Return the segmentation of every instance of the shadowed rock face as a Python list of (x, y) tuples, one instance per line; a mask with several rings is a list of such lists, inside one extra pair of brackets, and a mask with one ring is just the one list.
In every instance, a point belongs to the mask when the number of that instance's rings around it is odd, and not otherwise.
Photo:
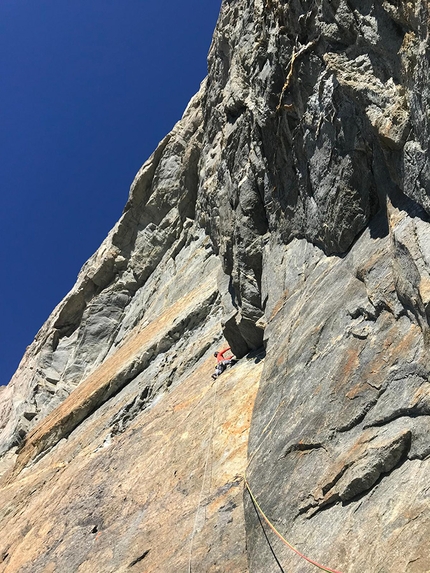
[[(182, 118), (137, 174), (121, 219), (92, 258), (82, 268), (75, 286), (41, 329), (8, 387), (0, 390), (1, 514), (0, 571), (61, 571), (223, 571), (261, 573), (316, 570), (263, 528), (248, 494), (243, 495), (245, 448), (249, 446), (247, 478), (254, 494), (274, 526), (307, 556), (344, 573), (385, 572), (427, 573), (430, 569), (428, 504), (430, 407), (429, 363), (430, 243), (429, 220), (429, 82), (428, 3), (424, 1), (281, 0), (224, 1), (210, 51), (208, 76)], [(222, 333), (241, 361), (212, 385), (213, 352), (223, 344)], [(267, 357), (258, 353), (264, 342)]]

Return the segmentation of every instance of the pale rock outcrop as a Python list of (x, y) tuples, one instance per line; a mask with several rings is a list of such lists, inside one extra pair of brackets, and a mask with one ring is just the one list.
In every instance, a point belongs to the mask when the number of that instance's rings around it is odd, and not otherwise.
[[(138, 173), (130, 191), (130, 196), (121, 218), (94, 256), (84, 265), (72, 290), (58, 306), (38, 334), (34, 342), (28, 349), (15, 375), (7, 387), (4, 407), (11, 410), (0, 422), (0, 452), (19, 444), (27, 431), (63, 401), (78, 384), (95, 370), (121, 343), (136, 326), (148, 323), (189, 288), (189, 281), (197, 281), (217, 265), (210, 242), (192, 222), (197, 187), (196, 176), (201, 123), (200, 96), (197, 95), (184, 114), (184, 118), (164, 140)], [(185, 268), (190, 274), (185, 278)]]
[[(430, 569), (428, 508), (430, 404), (429, 365), (430, 244), (429, 161), (429, 7), (427, 1), (362, 0), (224, 0), (208, 58), (208, 77), (179, 122), (138, 173), (122, 217), (98, 251), (82, 269), (76, 285), (43, 326), (8, 387), (0, 391), (0, 426), (2, 531), (0, 559), (4, 571), (126, 571), (143, 566), (152, 571), (312, 572), (316, 567), (298, 556), (268, 530), (243, 485), (246, 464), (247, 483), (273, 526), (308, 557), (342, 573), (387, 572), (427, 573)], [(222, 343), (221, 330), (240, 362), (211, 384), (212, 354)]]

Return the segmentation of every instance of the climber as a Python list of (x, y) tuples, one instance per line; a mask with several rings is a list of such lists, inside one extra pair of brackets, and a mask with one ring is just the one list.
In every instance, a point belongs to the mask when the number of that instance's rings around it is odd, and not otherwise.
[(224, 356), (227, 352), (231, 350), (230, 347), (226, 347), (226, 348), (218, 352), (218, 351), (214, 353), (214, 357), (218, 360), (215, 368), (215, 372), (212, 374), (212, 378), (215, 380), (218, 376), (222, 374), (227, 367), (235, 363), (234, 355), (232, 355), (227, 358)]

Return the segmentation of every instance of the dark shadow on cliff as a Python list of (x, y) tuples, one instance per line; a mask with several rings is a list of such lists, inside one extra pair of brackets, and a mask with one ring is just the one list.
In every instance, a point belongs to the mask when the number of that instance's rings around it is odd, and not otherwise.
[(384, 206), (373, 216), (369, 222), (368, 226), (370, 235), (372, 239), (381, 239), (386, 237), (389, 233), (389, 228), (387, 216), (386, 211)]
[[(385, 206), (382, 206), (369, 221), (368, 225), (357, 235), (351, 245), (345, 253), (336, 253), (333, 255), (343, 259), (351, 250), (365, 231), (369, 229), (371, 239), (381, 239), (387, 237), (389, 233), (389, 228), (387, 215)], [(430, 216), (420, 204), (407, 196), (401, 190), (397, 189), (390, 192), (389, 197), (392, 204), (396, 209), (406, 212), (411, 219), (418, 218), (425, 222), (430, 223)], [(322, 245), (316, 245), (323, 249)]]
[(264, 347), (260, 347), (259, 349), (254, 350), (247, 354), (246, 359), (250, 360), (254, 359), (254, 363), (257, 364), (261, 362), (266, 356), (266, 351)]
[(263, 533), (269, 549), (275, 561), (278, 566), (281, 573), (285, 573), (285, 571), (282, 566), (277, 557), (273, 547), (269, 538), (266, 531), (264, 524), (262, 520), (259, 512), (251, 496), (250, 497), (251, 501), (253, 505), (256, 515), (257, 515), (260, 526)]
[(389, 197), (393, 206), (398, 209), (404, 211), (413, 219), (418, 218), (425, 222), (430, 222), (430, 216), (420, 204), (414, 200), (410, 198), (397, 188), (395, 191), (391, 192)]

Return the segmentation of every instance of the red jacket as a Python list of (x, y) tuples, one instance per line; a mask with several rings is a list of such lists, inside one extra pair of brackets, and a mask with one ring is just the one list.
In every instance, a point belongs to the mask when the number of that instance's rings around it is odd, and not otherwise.
[(230, 347), (227, 347), (218, 353), (217, 358), (217, 362), (221, 362), (224, 360), (230, 359), (228, 358), (224, 358), (226, 357), (222, 356), (230, 350)]

